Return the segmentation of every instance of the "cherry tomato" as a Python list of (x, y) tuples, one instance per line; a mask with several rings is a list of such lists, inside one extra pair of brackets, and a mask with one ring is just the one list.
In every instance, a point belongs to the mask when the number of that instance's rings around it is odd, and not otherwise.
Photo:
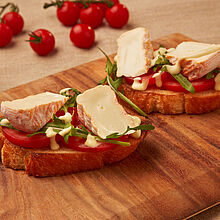
[(7, 45), (11, 42), (13, 34), (13, 33), (9, 26), (3, 23), (0, 23), (0, 47), (3, 47)]
[(70, 38), (72, 42), (73, 42), (75, 46), (82, 48), (89, 48), (94, 44), (95, 38), (95, 33), (93, 29), (89, 25), (85, 24), (78, 24), (74, 26), (73, 27), (70, 32)]
[(3, 23), (7, 24), (11, 29), (12, 30), (14, 35), (15, 35), (19, 34), (22, 30), (24, 25), (24, 21), (21, 15), (16, 12), (10, 12), (6, 13), (3, 17)]
[[(210, 79), (202, 78), (191, 82), (194, 88), (195, 88), (195, 92), (205, 91), (209, 90), (214, 89), (215, 82), (214, 79)], [(189, 92), (185, 89), (173, 78), (173, 79), (168, 80), (164, 82), (163, 83), (162, 88), (164, 89), (173, 91), (178, 92), (183, 92), (187, 93)]]
[(38, 29), (30, 34), (30, 40), (29, 38), (30, 45), (35, 52), (39, 55), (43, 56), (48, 54), (54, 49), (55, 43), (55, 39), (52, 33), (47, 30), (43, 29)]
[(28, 133), (23, 132), (12, 129), (6, 127), (2, 127), (2, 131), (7, 140), (16, 145), (28, 148), (43, 148), (49, 146), (50, 146), (50, 138), (46, 137), (46, 135), (44, 134), (38, 134), (31, 137), (27, 137)]
[(128, 21), (129, 17), (129, 13), (127, 8), (123, 5), (121, 4), (117, 4), (112, 7), (107, 9), (105, 15), (105, 17), (109, 25), (114, 28), (120, 28), (126, 25)]
[(103, 10), (97, 5), (95, 4), (91, 4), (88, 8), (82, 9), (80, 13), (80, 19), (83, 24), (87, 24), (91, 26), (92, 28), (96, 28), (102, 24), (104, 16)]
[(79, 18), (80, 12), (80, 6), (75, 3), (68, 1), (64, 1), (62, 7), (57, 7), (57, 17), (62, 24), (66, 26), (72, 26), (76, 24)]

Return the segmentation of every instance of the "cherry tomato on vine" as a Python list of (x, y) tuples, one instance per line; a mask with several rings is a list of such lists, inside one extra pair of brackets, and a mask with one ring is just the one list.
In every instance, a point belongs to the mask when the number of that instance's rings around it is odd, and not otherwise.
[[(106, 3), (103, 4), (103, 3), (94, 3), (99, 6), (103, 11), (105, 13), (106, 10), (109, 8), (108, 5)], [(113, 2), (113, 5), (119, 4), (119, 0), (111, 0)], [(99, 1), (102, 1), (102, 0), (99, 0)], [(110, 0), (109, 1), (110, 1)]]
[(82, 48), (89, 48), (94, 44), (95, 38), (95, 33), (93, 28), (86, 24), (78, 24), (74, 26), (73, 26), (70, 32), (70, 38), (72, 42), (73, 42), (75, 46)]
[(0, 47), (3, 47), (7, 45), (11, 42), (13, 34), (13, 33), (9, 26), (3, 23), (0, 23)]
[(22, 30), (24, 25), (24, 21), (21, 15), (16, 12), (12, 11), (13, 12), (9, 12), (4, 15), (2, 21), (3, 19), (3, 23), (7, 24), (11, 29), (14, 35), (15, 35), (19, 34)]
[(92, 28), (96, 28), (102, 24), (104, 16), (103, 10), (97, 5), (95, 4), (91, 4), (88, 8), (82, 9), (80, 13), (80, 17), (81, 23), (90, 25)]
[(55, 39), (52, 33), (45, 29), (39, 29), (29, 34), (30, 37), (28, 41), (30, 42), (30, 45), (35, 52), (39, 55), (43, 56), (48, 54), (54, 49), (55, 43)]
[(78, 4), (68, 1), (64, 1), (61, 7), (58, 6), (57, 9), (57, 17), (58, 19), (63, 25), (68, 26), (72, 26), (76, 24), (79, 18), (80, 14), (80, 6)]
[(112, 7), (107, 9), (105, 15), (105, 17), (109, 25), (114, 28), (120, 28), (126, 25), (128, 21), (129, 17), (129, 12), (127, 8), (123, 5), (121, 4), (117, 4)]

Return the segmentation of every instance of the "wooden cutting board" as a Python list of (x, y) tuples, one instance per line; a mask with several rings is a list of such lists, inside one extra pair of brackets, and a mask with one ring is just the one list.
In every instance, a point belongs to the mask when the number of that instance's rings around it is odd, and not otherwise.
[[(7, 169), (0, 165), (0, 219), (130, 219), (180, 219), (185, 218), (201, 210), (216, 204), (220, 201), (220, 139), (219, 135), (220, 129), (220, 110), (211, 113), (200, 115), (182, 115), (174, 116), (155, 114), (149, 116), (157, 129), (151, 132), (135, 152), (123, 161), (104, 167), (103, 169), (59, 177), (41, 178), (36, 178), (25, 175), (24, 171), (16, 171)], [(64, 87), (73, 87), (82, 90), (95, 86), (104, 76), (105, 59), (100, 59), (47, 77), (0, 93), (0, 101), (24, 97), (28, 95), (46, 91), (57, 92)], [(178, 43), (192, 39), (181, 34), (173, 34), (154, 41), (154, 46), (175, 47)]]

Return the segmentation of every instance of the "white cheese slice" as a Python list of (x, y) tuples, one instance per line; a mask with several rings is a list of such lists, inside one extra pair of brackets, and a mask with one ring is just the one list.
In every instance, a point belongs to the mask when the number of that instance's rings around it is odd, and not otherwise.
[(3, 101), (1, 104), (1, 111), (4, 117), (6, 117), (14, 127), (20, 130), (27, 132), (35, 132), (41, 128), (51, 119), (53, 114), (57, 112), (64, 104), (68, 99), (67, 97), (57, 94), (49, 92), (44, 92), (46, 93), (42, 93), (35, 95), (29, 96), (23, 99), (19, 99), (11, 101)]
[(145, 28), (139, 27), (124, 33), (118, 38), (117, 42), (118, 46), (117, 55), (117, 77), (125, 76), (128, 77), (134, 77), (139, 76), (147, 72), (151, 65), (151, 61), (153, 58), (153, 48), (150, 39), (149, 33)]
[[(167, 53), (166, 56), (172, 63), (175, 63), (175, 59), (179, 59), (196, 58), (201, 57), (215, 52), (219, 50), (220, 50), (220, 44), (210, 44), (195, 42), (184, 42), (180, 44), (175, 49)], [(173, 61), (172, 59), (173, 57)]]
[[(77, 100), (77, 109), (79, 118), (82, 123), (95, 134), (104, 139), (109, 135), (116, 132), (121, 134), (125, 132), (128, 126), (133, 127), (140, 125), (141, 121), (139, 117), (130, 115), (126, 113), (122, 106), (118, 102), (116, 96), (109, 86), (105, 85), (100, 85), (86, 91), (82, 94), (78, 95)], [(130, 132), (131, 133), (134, 131)]]
[[(180, 44), (175, 49), (167, 53), (166, 56), (172, 64), (180, 64), (178, 65), (172, 66), (174, 67), (179, 66), (179, 72), (181, 67), (182, 69), (182, 74), (188, 77), (190, 81), (191, 80), (197, 79), (202, 77), (219, 66), (220, 64), (220, 44), (209, 44), (194, 42), (184, 42)], [(170, 73), (169, 69), (168, 70)]]

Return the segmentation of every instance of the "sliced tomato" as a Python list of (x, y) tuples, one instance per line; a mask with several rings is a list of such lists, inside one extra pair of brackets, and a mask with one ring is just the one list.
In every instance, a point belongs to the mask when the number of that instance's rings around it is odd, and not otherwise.
[[(73, 110), (74, 112), (74, 113), (71, 124), (75, 126), (79, 125), (80, 122), (79, 121), (77, 111), (77, 107), (69, 107), (68, 110), (69, 113), (72, 114), (73, 114)], [(63, 110), (59, 110), (56, 114), (57, 117), (63, 116), (65, 113)]]
[[(147, 85), (154, 85), (155, 83), (155, 78), (152, 78), (152, 77), (155, 73), (152, 69), (151, 67), (148, 72), (140, 76), (137, 76), (141, 78), (140, 82), (144, 81), (149, 80), (149, 84)], [(134, 81), (135, 78), (138, 78), (136, 77), (124, 77), (126, 81), (129, 85), (132, 85)]]
[[(68, 142), (68, 143), (65, 142), (62, 136), (58, 135), (56, 137), (56, 141), (62, 145), (68, 148), (70, 148), (78, 151), (87, 152), (95, 153), (96, 152), (102, 152), (114, 149), (115, 148), (119, 145), (115, 144), (109, 143), (103, 143), (105, 142), (100, 143), (97, 147), (88, 147), (88, 146), (84, 144), (86, 140), (87, 139), (71, 136), (73, 137), (69, 137)], [(126, 142), (128, 140), (128, 136), (126, 135), (116, 139), (114, 140), (122, 141)]]
[(7, 140), (16, 145), (28, 148), (42, 148), (50, 146), (50, 139), (44, 134), (38, 134), (31, 137), (27, 137), (28, 133), (23, 132), (12, 129), (6, 127), (2, 127), (2, 131)]
[[(148, 86), (154, 86), (156, 83), (155, 77), (154, 79), (153, 76), (156, 72), (155, 73), (151, 67), (148, 72), (140, 76), (137, 76), (141, 78), (139, 81), (141, 83), (143, 81), (149, 80)], [(170, 74), (166, 72), (162, 72), (161, 77), (162, 82), (163, 82), (170, 78)], [(134, 81), (135, 78), (138, 78), (136, 77), (124, 77), (126, 81), (129, 85), (132, 85)], [(158, 67), (157, 72), (161, 69), (159, 68)]]
[[(214, 79), (210, 79), (202, 78), (191, 82), (194, 88), (195, 88), (195, 92), (207, 91), (208, 90), (214, 89), (215, 83)], [(181, 86), (178, 81), (177, 81), (173, 78), (168, 78), (170, 79), (164, 82), (163, 81), (162, 89), (170, 90), (172, 91), (179, 92), (183, 92), (188, 93), (188, 91)]]

